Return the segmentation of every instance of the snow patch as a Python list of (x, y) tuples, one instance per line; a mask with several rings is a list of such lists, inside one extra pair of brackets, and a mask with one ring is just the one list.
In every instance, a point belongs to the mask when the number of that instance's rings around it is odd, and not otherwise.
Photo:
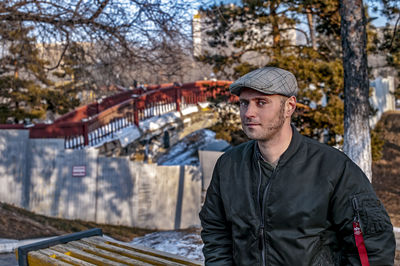
[[(116, 128), (118, 124), (129, 125), (121, 129), (106, 136), (99, 138), (97, 142), (91, 146), (87, 146), (86, 148), (97, 148), (107, 143), (118, 139), (122, 147), (125, 147), (137, 139), (141, 137), (141, 133), (139, 129), (136, 125), (129, 124), (124, 117), (124, 119), (118, 120), (107, 125), (90, 133), (89, 135), (89, 139), (94, 138), (102, 132), (111, 132), (111, 128)], [(155, 116), (145, 120), (139, 122), (139, 126), (142, 132), (148, 132), (155, 131), (162, 128), (166, 125), (174, 122), (180, 118), (180, 113), (175, 111), (158, 116)]]
[(210, 107), (210, 102), (198, 102), (199, 107), (202, 109), (207, 108), (209, 105)]
[(18, 247), (42, 241), (51, 239), (56, 237), (58, 236), (55, 236), (51, 237), (42, 238), (32, 239), (18, 240), (10, 239), (6, 239), (0, 238), (0, 254), (3, 253), (10, 253), (14, 251)]
[(119, 139), (120, 143), (122, 147), (125, 147), (130, 143), (134, 141), (139, 138), (140, 138), (141, 134), (139, 130), (136, 126), (131, 126), (126, 128), (125, 128), (122, 130), (117, 132), (116, 134), (116, 138)]
[(160, 116), (156, 116), (139, 122), (139, 126), (142, 131), (144, 132), (157, 130), (165, 126), (166, 124), (171, 123), (177, 120), (180, 116), (179, 112), (171, 112)]
[(143, 246), (170, 253), (192, 259), (200, 261), (204, 261), (204, 257), (202, 253), (202, 249), (203, 245), (200, 235), (196, 233), (191, 233), (179, 231), (164, 231), (162, 232), (157, 232), (145, 235), (145, 236), (136, 238), (129, 244)]
[(216, 133), (210, 130), (204, 129), (193, 132), (177, 143), (169, 149), (169, 151), (158, 158), (157, 163), (160, 165), (199, 165), (198, 150), (202, 146), (208, 143), (215, 141), (215, 137)]
[[(140, 132), (136, 126), (130, 123), (124, 118), (123, 119), (117, 120), (94, 131), (89, 133), (89, 141), (97, 137), (97, 141), (96, 143), (86, 147), (87, 148), (93, 147), (96, 148), (101, 146), (108, 142), (115, 140), (119, 140), (122, 146), (125, 147), (131, 142), (135, 140), (140, 137)], [(117, 128), (118, 124), (119, 126), (123, 125), (126, 126), (112, 133), (112, 128)], [(99, 135), (104, 132), (110, 133), (109, 135), (98, 138)]]
[(199, 109), (197, 105), (188, 105), (188, 106), (182, 109), (181, 110), (182, 115), (184, 116), (189, 114), (194, 113), (199, 111)]

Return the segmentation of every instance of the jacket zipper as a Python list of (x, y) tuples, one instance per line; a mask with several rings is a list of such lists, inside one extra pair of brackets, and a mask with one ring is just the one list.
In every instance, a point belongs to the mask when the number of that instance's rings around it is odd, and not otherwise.
[(260, 162), (258, 159), (259, 175), (258, 196), (258, 203), (260, 207), (260, 219), (259, 240), (259, 248), (261, 252), (262, 261), (262, 265), (264, 266), (266, 265), (265, 256), (265, 249), (264, 232), (265, 228), (264, 213), (264, 203), (269, 190), (270, 185), (270, 181), (274, 176), (278, 166), (276, 166), (270, 178), (268, 179), (266, 187), (265, 187), (261, 203), (260, 202), (260, 192), (262, 180), (262, 176)]
[(265, 266), (265, 254), (264, 235), (264, 222), (263, 213), (264, 215), (263, 206), (263, 202), (260, 202), (260, 192), (262, 180), (262, 176), (261, 171), (260, 161), (258, 160), (259, 175), (258, 194), (257, 198), (258, 204), (260, 208), (260, 219), (259, 238), (259, 242), (258, 244), (260, 252), (261, 250), (262, 265)]
[(261, 252), (261, 257), (262, 265), (265, 266), (265, 261), (264, 242), (264, 222), (263, 213), (264, 213), (263, 209), (262, 202), (260, 202), (260, 191), (261, 187), (262, 179), (261, 171), (260, 160), (257, 161), (258, 165), (258, 174), (259, 178), (257, 194), (257, 198), (258, 206), (260, 206), (260, 228), (258, 232), (258, 248)]

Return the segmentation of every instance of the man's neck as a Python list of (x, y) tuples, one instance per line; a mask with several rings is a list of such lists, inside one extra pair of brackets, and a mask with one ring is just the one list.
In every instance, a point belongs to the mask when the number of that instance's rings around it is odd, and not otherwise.
[(259, 149), (264, 159), (268, 162), (276, 165), (281, 155), (286, 151), (290, 144), (292, 137), (293, 133), (290, 125), (288, 126), (284, 126), (280, 132), (271, 139), (266, 141), (258, 141), (257, 140)]

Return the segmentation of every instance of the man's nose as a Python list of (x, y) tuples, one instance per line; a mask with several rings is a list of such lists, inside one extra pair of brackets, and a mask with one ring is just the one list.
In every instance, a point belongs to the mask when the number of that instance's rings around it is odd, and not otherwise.
[(247, 118), (251, 118), (255, 117), (255, 108), (254, 104), (250, 103), (247, 106), (246, 110), (245, 108), (244, 116)]

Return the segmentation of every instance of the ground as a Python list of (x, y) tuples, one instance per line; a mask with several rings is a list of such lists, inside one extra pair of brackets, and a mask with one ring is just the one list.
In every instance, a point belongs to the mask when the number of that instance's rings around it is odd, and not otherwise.
[(38, 215), (20, 208), (4, 203), (0, 203), (0, 238), (18, 239), (16, 240), (44, 237), (58, 235), (86, 230), (92, 228), (102, 228), (103, 233), (116, 239), (122, 241), (131, 241), (134, 237), (141, 236), (154, 231), (145, 229), (141, 229), (123, 226), (115, 226), (77, 220), (67, 220), (55, 218), (50, 218), (42, 215)]
[(393, 225), (400, 228), (400, 181), (399, 183), (400, 175), (400, 111), (383, 114), (385, 115), (380, 120), (381, 131), (379, 135), (383, 138), (384, 142), (383, 149), (383, 155), (381, 159), (373, 163), (372, 167), (373, 175), (372, 184), (378, 196), (383, 203), (391, 218)]
[[(75, 220), (66, 220), (54, 218), (49, 218), (41, 215), (37, 215), (22, 209), (4, 203), (0, 203), (0, 238), (23, 239), (51, 236), (80, 231), (95, 227), (102, 228), (104, 233), (116, 239), (123, 241), (131, 241), (134, 237), (143, 235), (151, 232), (151, 230), (142, 229), (120, 226), (113, 226)], [(378, 161), (373, 163), (373, 185), (378, 196), (381, 200), (386, 208), (390, 216), (394, 226), (400, 227), (400, 182), (398, 182), (400, 171), (400, 112), (392, 112), (384, 115), (381, 121), (383, 130), (380, 134), (384, 138), (383, 153), (383, 157)]]

